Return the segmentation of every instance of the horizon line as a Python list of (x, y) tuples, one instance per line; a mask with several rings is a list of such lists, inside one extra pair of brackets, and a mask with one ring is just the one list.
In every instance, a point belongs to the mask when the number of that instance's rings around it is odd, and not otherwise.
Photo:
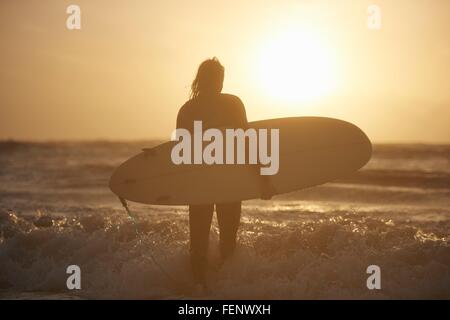
[[(48, 139), (26, 139), (4, 138), (0, 138), (0, 144), (8, 143), (29, 144), (63, 143), (128, 143), (151, 142), (159, 142), (163, 143), (171, 140), (167, 138), (155, 137), (149, 138), (137, 138), (133, 139), (127, 138), (82, 138), (78, 139), (74, 138), (60, 139), (56, 139), (52, 138)], [(429, 141), (420, 141), (382, 140), (377, 141), (371, 141), (373, 145), (434, 145), (438, 146), (441, 145), (446, 146), (450, 145), (450, 141), (446, 142), (442, 141), (437, 141), (433, 142)]]

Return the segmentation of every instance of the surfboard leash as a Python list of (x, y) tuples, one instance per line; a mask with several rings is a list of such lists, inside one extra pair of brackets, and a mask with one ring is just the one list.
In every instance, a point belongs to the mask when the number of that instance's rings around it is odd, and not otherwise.
[[(153, 254), (153, 252), (151, 248), (150, 248), (148, 253), (151, 258), (153, 262), (158, 268), (162, 274), (164, 274), (168, 280), (174, 284), (178, 285), (182, 285), (165, 270), (157, 260)], [(132, 219), (135, 228), (136, 234), (138, 237), (138, 241), (142, 241), (139, 238), (139, 232), (137, 222), (136, 220), (137, 216), (131, 212), (131, 211), (126, 200), (120, 197), (118, 197), (120, 201), (127, 213), (130, 219)]]

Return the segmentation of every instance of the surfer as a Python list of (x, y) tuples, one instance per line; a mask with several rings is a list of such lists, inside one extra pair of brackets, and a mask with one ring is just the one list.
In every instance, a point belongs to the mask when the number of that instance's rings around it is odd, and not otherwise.
[[(180, 109), (177, 119), (177, 128), (184, 128), (193, 133), (194, 121), (202, 121), (204, 129), (221, 127), (246, 129), (248, 125), (245, 108), (241, 100), (237, 96), (221, 93), (224, 79), (224, 68), (216, 57), (206, 60), (200, 64), (195, 78), (192, 83), (190, 99)], [(195, 281), (205, 287), (205, 278), (210, 227), (215, 206), (218, 221), (220, 234), (219, 239), (220, 252), (222, 261), (231, 256), (236, 246), (236, 236), (240, 221), (241, 209), (241, 201), (229, 203), (213, 203), (189, 206), (190, 252), (190, 259), (192, 274)], [(274, 190), (267, 176), (261, 176), (261, 199), (269, 199), (273, 196)]]

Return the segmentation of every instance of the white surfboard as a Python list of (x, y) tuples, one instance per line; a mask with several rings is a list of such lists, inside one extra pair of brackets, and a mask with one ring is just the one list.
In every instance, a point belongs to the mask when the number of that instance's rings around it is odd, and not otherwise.
[[(170, 141), (146, 150), (126, 161), (116, 169), (111, 178), (109, 185), (112, 191), (121, 198), (131, 201), (149, 204), (172, 205), (219, 203), (260, 198), (260, 185), (261, 177), (258, 170), (248, 165), (209, 165), (187, 164), (175, 165), (171, 159), (171, 149), (178, 142)], [(251, 128), (270, 128), (279, 129), (279, 172), (269, 177), (276, 190), (276, 194), (285, 193), (325, 183), (345, 176), (363, 167), (371, 157), (372, 147), (368, 137), (355, 125), (341, 120), (319, 117), (294, 117), (259, 121), (248, 123)]]

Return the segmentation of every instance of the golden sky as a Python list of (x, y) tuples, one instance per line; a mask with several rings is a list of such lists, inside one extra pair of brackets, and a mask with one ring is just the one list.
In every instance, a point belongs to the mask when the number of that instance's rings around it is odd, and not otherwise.
[[(224, 91), (240, 96), (246, 106), (249, 120), (291, 116), (314, 115), (336, 117), (353, 122), (359, 126), (376, 142), (419, 142), (450, 143), (450, 0), (344, 0), (340, 1), (302, 0), (155, 1), (87, 0), (60, 1), (48, 0), (5, 0), (0, 2), (0, 35), (2, 42), (0, 57), (0, 139), (53, 140), (78, 139), (135, 139), (168, 138), (175, 125), (177, 111), (188, 97), (189, 87), (199, 63), (207, 57), (217, 56), (225, 67)], [(66, 25), (66, 9), (71, 3), (81, 7), (81, 30), (67, 30)], [(375, 3), (381, 10), (381, 30), (370, 30), (367, 26), (367, 7)]]

